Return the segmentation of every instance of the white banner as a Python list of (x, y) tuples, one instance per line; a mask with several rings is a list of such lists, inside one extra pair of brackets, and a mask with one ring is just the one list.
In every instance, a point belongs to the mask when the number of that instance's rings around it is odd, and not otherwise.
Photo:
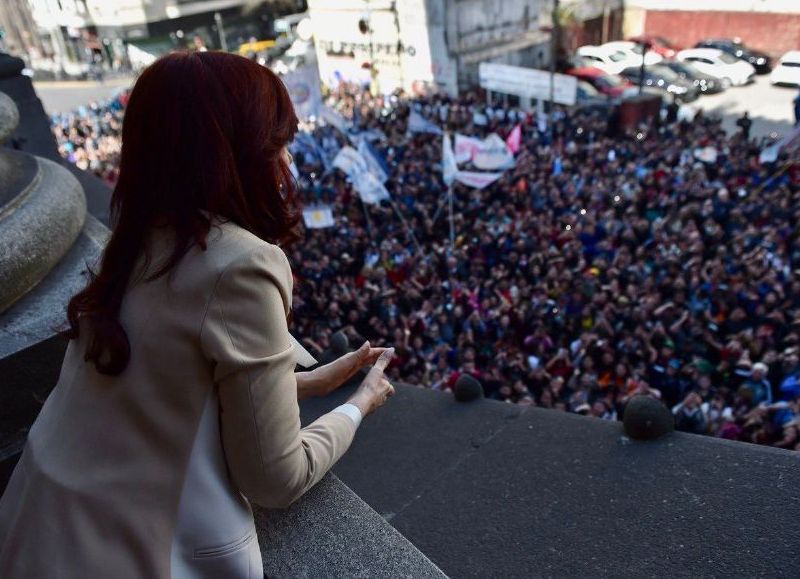
[(482, 189), (498, 180), (503, 174), (499, 172), (495, 173), (464, 171), (458, 171), (456, 174), (455, 179), (468, 186), (478, 189)]
[(331, 207), (326, 205), (318, 206), (305, 208), (303, 211), (303, 216), (305, 227), (311, 229), (318, 229), (332, 227), (335, 225)]
[(286, 87), (293, 104), (297, 116), (301, 119), (307, 119), (310, 117), (319, 117), (320, 113), (321, 97), (319, 79), (317, 68), (307, 65), (285, 74), (281, 77)]
[(779, 141), (761, 151), (758, 162), (762, 164), (775, 162), (783, 149), (786, 149), (790, 151), (796, 149), (800, 140), (800, 124), (790, 131)]
[(455, 143), (454, 156), (457, 163), (463, 163), (467, 161), (472, 161), (476, 168), (484, 170), (494, 170), (510, 168), (514, 165), (514, 158), (505, 141), (495, 133), (482, 140), (474, 137), (470, 137), (457, 133), (455, 137)]
[(472, 159), (475, 153), (482, 146), (482, 140), (477, 138), (466, 136), (456, 132), (454, 147), (454, 155), (457, 163), (463, 163)]
[[(497, 92), (542, 100), (550, 100), (550, 72), (546, 71), (501, 64), (481, 62), (479, 66), (479, 83), (482, 88)], [(557, 104), (574, 105), (576, 101), (577, 79), (572, 76), (557, 73), (553, 75), (554, 81), (554, 99)]]
[(504, 140), (496, 134), (494, 132), (482, 141), (479, 149), (475, 151), (472, 158), (472, 162), (475, 167), (482, 170), (494, 170), (510, 168), (514, 166), (514, 159), (513, 155), (509, 150)]

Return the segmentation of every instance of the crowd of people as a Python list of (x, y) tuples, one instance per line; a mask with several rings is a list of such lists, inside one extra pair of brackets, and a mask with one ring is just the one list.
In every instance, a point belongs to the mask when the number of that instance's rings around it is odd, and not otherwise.
[(83, 170), (90, 172), (110, 185), (114, 184), (117, 178), (121, 145), (121, 135), (122, 121), (129, 92), (124, 90), (114, 98), (103, 104), (93, 103), (68, 113), (51, 115), (51, 124), (60, 155), (69, 162), (74, 164)]
[[(440, 390), (450, 389), (463, 372), (478, 378), (489, 398), (616, 420), (632, 396), (642, 394), (661, 399), (673, 411), (678, 430), (793, 449), (800, 449), (800, 168), (784, 155), (769, 163), (759, 163), (760, 142), (724, 133), (719, 119), (699, 114), (692, 120), (672, 116), (625, 130), (603, 110), (560, 109), (548, 122), (513, 107), (489, 106), (474, 94), (417, 98), (377, 97), (343, 86), (329, 97), (329, 104), (354, 125), (351, 131), (377, 136), (371, 144), (388, 167), (390, 200), (376, 205), (362, 203), (346, 175), (316, 155), (295, 151), (299, 188), (305, 203), (330, 205), (336, 222), (333, 227), (306, 230), (304, 240), (286, 249), (296, 277), (292, 329), (313, 351), (324, 352), (335, 332), (343, 330), (354, 344), (364, 340), (395, 346), (397, 354), (388, 372), (391, 379)], [(408, 132), (408, 117), (412, 109), (444, 130), (481, 138), (493, 132), (505, 138), (516, 125), (522, 126), (521, 150), (500, 179), (481, 191), (453, 184), (455, 246), (451, 247), (448, 232), (447, 189), (442, 180), (442, 135)], [(110, 105), (54, 120), (61, 153), (108, 179), (113, 176), (123, 104), (118, 99)], [(329, 125), (307, 127), (320, 150), (332, 152), (348, 143), (349, 136)]]

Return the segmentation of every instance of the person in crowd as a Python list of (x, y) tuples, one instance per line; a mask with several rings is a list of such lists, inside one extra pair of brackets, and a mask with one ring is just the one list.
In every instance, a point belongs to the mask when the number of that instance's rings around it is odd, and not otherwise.
[[(774, 444), (786, 440), (782, 425), (790, 424), (800, 391), (797, 351), (800, 346), (800, 174), (796, 158), (784, 154), (774, 163), (759, 164), (760, 143), (724, 131), (720, 118), (700, 113), (693, 120), (681, 115), (627, 129), (604, 111), (563, 108), (547, 119), (512, 106), (487, 105), (479, 94), (410, 96), (401, 93), (373, 96), (362, 87), (341, 83), (325, 100), (350, 126), (341, 130), (321, 122), (303, 124), (305, 132), (292, 146), (303, 202), (329, 205), (336, 220), (333, 227), (305, 230), (305, 242), (288, 250), (295, 278), (293, 329), (314, 352), (326, 349), (332, 334), (343, 329), (351, 339), (397, 344), (397, 356), (386, 371), (391, 378), (447, 391), (464, 371), (481, 381), (489, 398), (605, 417), (623, 416), (626, 402), (634, 395), (648, 395), (680, 408), (681, 427), (715, 436)], [(447, 189), (442, 179), (442, 136), (408, 131), (411, 110), (444, 131), (482, 138), (496, 132), (503, 139), (518, 125), (523, 137), (513, 165), (496, 182), (480, 190), (453, 184), (455, 247), (449, 247)], [(391, 201), (362, 204), (350, 178), (330, 163), (340, 148), (366, 138), (385, 168)], [(776, 400), (792, 404), (768, 428), (756, 427), (757, 414)]]
[(749, 116), (749, 112), (745, 111), (742, 117), (737, 120), (736, 125), (738, 126), (745, 141), (749, 141), (750, 137), (750, 133), (752, 125), (752, 121)]

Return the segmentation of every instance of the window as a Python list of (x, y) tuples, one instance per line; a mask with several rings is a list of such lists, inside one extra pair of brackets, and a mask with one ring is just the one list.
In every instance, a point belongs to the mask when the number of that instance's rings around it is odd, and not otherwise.
[(731, 55), (723, 52), (719, 56), (719, 60), (724, 63), (727, 64), (734, 64), (739, 61), (738, 60), (738, 59)]
[(615, 51), (617, 52), (610, 53), (609, 55), (609, 59), (613, 62), (619, 62), (625, 60), (626, 56), (623, 52)]

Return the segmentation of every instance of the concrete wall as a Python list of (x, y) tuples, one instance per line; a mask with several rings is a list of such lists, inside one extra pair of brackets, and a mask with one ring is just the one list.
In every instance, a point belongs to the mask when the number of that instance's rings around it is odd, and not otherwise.
[(695, 0), (626, 0), (625, 8), (638, 7), (649, 10), (708, 11), (721, 11), (787, 13), (800, 13), (800, 2), (796, 0), (703, 0), (699, 2)]
[[(643, 17), (642, 28), (648, 34), (660, 35), (683, 47), (691, 47), (701, 38), (718, 37), (740, 37), (748, 46), (762, 50), (777, 57), (787, 51), (800, 48), (800, 10), (793, 13), (718, 11), (647, 10)], [(796, 6), (800, 8), (800, 0), (795, 0)], [(631, 26), (630, 33), (636, 33)]]

